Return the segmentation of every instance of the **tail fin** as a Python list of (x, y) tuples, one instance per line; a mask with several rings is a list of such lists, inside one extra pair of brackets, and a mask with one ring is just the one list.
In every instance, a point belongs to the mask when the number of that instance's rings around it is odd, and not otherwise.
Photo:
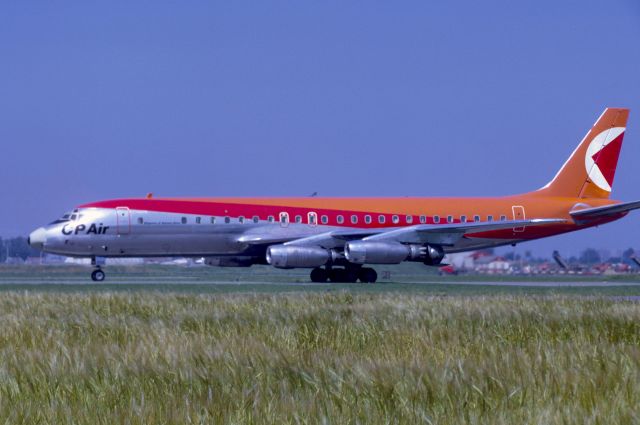
[(629, 113), (629, 109), (615, 108), (607, 108), (555, 176), (547, 185), (540, 189), (538, 193), (548, 196), (555, 196), (589, 198), (608, 198), (612, 189), (616, 168)]

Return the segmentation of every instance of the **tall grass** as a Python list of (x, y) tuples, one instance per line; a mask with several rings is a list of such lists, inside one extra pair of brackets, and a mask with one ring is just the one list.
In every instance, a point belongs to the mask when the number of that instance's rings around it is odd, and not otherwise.
[(439, 424), (486, 423), (497, 424), (546, 423), (640, 423), (640, 304), (597, 299), (502, 297), (438, 297), (352, 293), (269, 295), (232, 294), (209, 296), (144, 293), (55, 294), (13, 292), (0, 296), (0, 418), (3, 423), (147, 424), (152, 423), (428, 423)]

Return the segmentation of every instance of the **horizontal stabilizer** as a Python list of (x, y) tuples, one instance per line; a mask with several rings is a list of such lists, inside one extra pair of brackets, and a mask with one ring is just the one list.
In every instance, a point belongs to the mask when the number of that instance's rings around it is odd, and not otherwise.
[(633, 201), (631, 202), (621, 203), (599, 207), (590, 208), (569, 212), (574, 219), (582, 220), (599, 218), (623, 213), (640, 208), (640, 201)]

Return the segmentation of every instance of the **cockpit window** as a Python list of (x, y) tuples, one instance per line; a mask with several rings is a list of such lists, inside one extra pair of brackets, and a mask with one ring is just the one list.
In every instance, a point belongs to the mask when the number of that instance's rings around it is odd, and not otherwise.
[(65, 213), (62, 217), (50, 223), (51, 224), (57, 224), (67, 222), (71, 220), (72, 218), (72, 213)]

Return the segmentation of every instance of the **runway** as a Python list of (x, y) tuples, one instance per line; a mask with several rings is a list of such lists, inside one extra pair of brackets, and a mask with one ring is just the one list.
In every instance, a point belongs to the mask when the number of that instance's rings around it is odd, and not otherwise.
[(558, 287), (584, 287), (586, 288), (593, 287), (630, 286), (635, 287), (640, 287), (640, 281), (621, 281), (617, 282), (607, 281), (494, 281), (457, 281), (453, 282), (443, 282), (442, 285), (467, 285), (490, 286), (523, 287), (545, 287), (549, 288)]
[(66, 292), (151, 291), (191, 293), (270, 293), (315, 291), (320, 292), (344, 291), (359, 292), (410, 293), (432, 295), (463, 295), (526, 294), (542, 295), (555, 293), (615, 296), (640, 296), (640, 275), (612, 276), (494, 276), (444, 276), (415, 272), (410, 269), (395, 268), (376, 284), (350, 283), (311, 283), (306, 270), (282, 271), (267, 267), (253, 267), (249, 269), (238, 269), (202, 267), (148, 266), (112, 266), (105, 268), (107, 275), (105, 282), (97, 283), (90, 280), (90, 267), (46, 266), (0, 266), (0, 291), (23, 291)]

